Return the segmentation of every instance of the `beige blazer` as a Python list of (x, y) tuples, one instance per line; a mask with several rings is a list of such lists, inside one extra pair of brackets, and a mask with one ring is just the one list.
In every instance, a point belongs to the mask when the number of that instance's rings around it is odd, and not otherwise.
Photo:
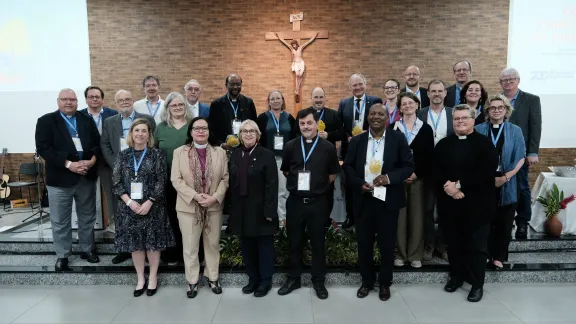
[[(190, 170), (188, 154), (190, 149), (190, 145), (184, 145), (174, 150), (171, 173), (171, 179), (173, 186), (177, 192), (176, 211), (180, 211), (194, 214), (195, 210), (193, 203), (193, 199), (197, 193), (193, 188), (194, 184), (193, 176)], [(209, 207), (208, 211), (222, 211), (224, 199), (229, 184), (228, 161), (225, 150), (219, 147), (215, 147), (207, 145), (207, 153), (211, 155), (212, 165), (212, 183), (208, 193), (215, 198), (218, 202)]]

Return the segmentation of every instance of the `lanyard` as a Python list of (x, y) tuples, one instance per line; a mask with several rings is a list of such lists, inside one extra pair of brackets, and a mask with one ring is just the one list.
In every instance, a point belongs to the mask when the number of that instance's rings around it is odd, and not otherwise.
[(480, 105), (478, 108), (477, 114), (476, 117), (477, 119), (479, 115), (480, 116), (482, 110), (482, 106)]
[[(409, 133), (407, 126), (402, 118), (400, 121), (405, 131), (404, 133), (407, 140), (408, 144), (410, 144), (410, 142), (412, 135), (410, 131)], [(414, 125), (415, 127), (415, 124)]]
[(272, 118), (276, 128), (277, 132), (277, 134), (280, 134), (280, 129), (279, 120), (277, 120), (273, 112), (269, 111), (269, 113)]
[(317, 136), (315, 141), (308, 154), (307, 156), (305, 153), (305, 152), (303, 136), (301, 136), (301, 146), (304, 162), (304, 169), (305, 171), (305, 166), (315, 148), (318, 142), (319, 138), (319, 136)]
[[(61, 112), (60, 113), (61, 115), (67, 124), (74, 130), (75, 134), (74, 138), (75, 137), (78, 137), (78, 133), (76, 120), (75, 116), (71, 117), (70, 119), (67, 117)], [(71, 119), (72, 121), (72, 122), (70, 121)]]
[(429, 117), (432, 122), (432, 126), (434, 127), (434, 131), (437, 132), (437, 131), (442, 114), (442, 112), (445, 108), (442, 109), (438, 115), (438, 117), (436, 121), (434, 119), (432, 114), (432, 110), (430, 107), (428, 112), (429, 116)]
[(138, 171), (147, 152), (147, 147), (146, 147), (143, 152), (141, 157), (140, 158), (138, 163), (137, 164), (134, 152), (134, 148), (133, 151), (133, 159), (134, 163), (135, 177), (139, 176), (138, 175)]
[(154, 118), (158, 111), (160, 106), (160, 99), (158, 102), (155, 110), (154, 113), (152, 113), (151, 106), (150, 102), (147, 101), (146, 103), (148, 111), (149, 111), (150, 115)]
[[(94, 121), (96, 125), (96, 128), (98, 128), (101, 122), (102, 117), (102, 113), (99, 113), (98, 118), (98, 120), (96, 121)], [(93, 120), (93, 117), (92, 118)]]
[(325, 108), (323, 108), (321, 113), (319, 117), (319, 120), (323, 120), (325, 110), (323, 109)]
[(372, 138), (373, 142), (372, 153), (372, 160), (373, 160), (379, 146), (381, 142), (384, 138), (384, 136), (383, 136), (378, 140), (376, 140), (373, 136)]
[(361, 100), (362, 101), (363, 101), (361, 109), (360, 107), (357, 106), (359, 105), (354, 104), (355, 109), (358, 115), (356, 116), (359, 117), (354, 119), (359, 120), (360, 120), (362, 112), (365, 111), (365, 107), (366, 103), (365, 96), (363, 96)]
[(494, 134), (492, 130), (490, 128), (489, 131), (491, 135), (491, 138), (494, 146), (496, 147), (499, 139), (501, 135), (505, 125), (505, 123), (503, 123), (500, 128), (499, 130), (496, 138), (494, 138)]
[[(395, 117), (398, 109), (397, 105), (394, 109), (393, 113), (391, 114), (389, 114), (389, 123), (393, 123), (395, 121)], [(386, 103), (385, 108), (386, 106), (386, 110), (388, 113), (388, 103)]]
[(234, 112), (235, 119), (238, 119), (238, 114), (239, 102), (237, 99), (236, 104), (235, 106), (232, 101), (228, 95), (229, 102)]
[(412, 93), (419, 98), (420, 98), (420, 88), (417, 88), (419, 89), (415, 92), (411, 92), (413, 91), (407, 86), (406, 87), (406, 92), (410, 92)]

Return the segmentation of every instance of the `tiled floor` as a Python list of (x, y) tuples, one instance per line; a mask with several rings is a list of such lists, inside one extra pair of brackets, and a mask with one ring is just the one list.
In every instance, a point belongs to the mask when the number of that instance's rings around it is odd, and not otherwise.
[(133, 286), (0, 286), (0, 324), (17, 323), (25, 324), (44, 323), (184, 323), (328, 323), (332, 324), (421, 323), (484, 323), (576, 324), (576, 312), (574, 308), (576, 297), (576, 284), (487, 284), (484, 299), (475, 305), (466, 301), (467, 289), (461, 289), (451, 295), (442, 291), (442, 285), (396, 285), (392, 291), (392, 299), (387, 302), (380, 302), (375, 291), (365, 299), (355, 298), (356, 287), (345, 286), (329, 287), (330, 296), (328, 300), (318, 300), (310, 288), (303, 288), (283, 297), (276, 295), (277, 287), (267, 297), (258, 299), (251, 296), (243, 295), (240, 288), (225, 288), (223, 295), (214, 295), (206, 288), (202, 288), (196, 299), (189, 300), (185, 297), (184, 287), (161, 286), (156, 296), (131, 297)]

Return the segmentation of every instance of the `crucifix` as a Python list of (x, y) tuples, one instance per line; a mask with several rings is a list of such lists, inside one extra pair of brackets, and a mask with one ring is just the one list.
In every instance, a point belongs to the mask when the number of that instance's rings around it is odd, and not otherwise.
[[(303, 13), (301, 12), (290, 15), (290, 21), (293, 25), (293, 31), (289, 32), (268, 32), (264, 35), (266, 40), (279, 40), (291, 50), (292, 58), (292, 71), (294, 72), (295, 80), (295, 112), (301, 110), (301, 86), (305, 69), (305, 65), (302, 56), (302, 50), (316, 39), (328, 39), (328, 31), (300, 31), (300, 23), (303, 19)], [(308, 39), (307, 42), (300, 46), (301, 39)], [(285, 41), (287, 40), (292, 40), (290, 44)]]

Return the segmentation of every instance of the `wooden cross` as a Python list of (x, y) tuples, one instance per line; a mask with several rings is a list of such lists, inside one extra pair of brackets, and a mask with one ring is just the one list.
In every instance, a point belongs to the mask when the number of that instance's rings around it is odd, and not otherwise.
[[(293, 25), (293, 31), (283, 32), (269, 32), (265, 33), (265, 40), (270, 41), (278, 41), (279, 37), (285, 40), (297, 40), (300, 46), (302, 45), (301, 40), (304, 39), (310, 39), (317, 35), (316, 39), (328, 39), (328, 31), (301, 31), (301, 22), (303, 19), (303, 12), (293, 13), (295, 14), (290, 15), (290, 21)], [(301, 85), (299, 91), (295, 98), (295, 105), (293, 113), (295, 114), (302, 109), (302, 89)], [(294, 72), (294, 87), (296, 90), (296, 75)], [(277, 38), (276, 33), (278, 36)]]

